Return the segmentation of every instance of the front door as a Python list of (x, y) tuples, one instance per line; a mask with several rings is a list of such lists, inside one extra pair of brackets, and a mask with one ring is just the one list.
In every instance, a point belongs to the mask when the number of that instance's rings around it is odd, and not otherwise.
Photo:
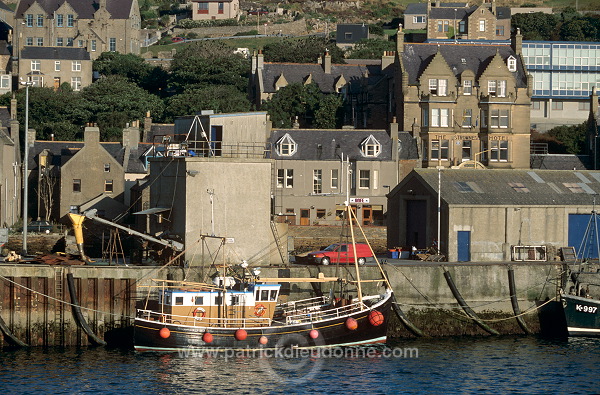
[(363, 214), (363, 225), (371, 225), (373, 221), (373, 211), (371, 207), (372, 206), (363, 206), (363, 210), (362, 208)]
[(310, 225), (310, 209), (300, 209), (300, 225), (302, 226), (306, 226)]
[(465, 262), (470, 261), (470, 231), (458, 231), (457, 237), (458, 253), (458, 262)]

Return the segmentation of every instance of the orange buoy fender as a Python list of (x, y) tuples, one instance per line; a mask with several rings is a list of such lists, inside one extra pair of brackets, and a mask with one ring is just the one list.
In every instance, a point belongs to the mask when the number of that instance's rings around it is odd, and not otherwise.
[(235, 333), (235, 338), (240, 341), (245, 340), (247, 337), (247, 332), (243, 329), (237, 329)]
[(211, 343), (213, 340), (213, 335), (211, 333), (207, 332), (205, 332), (202, 338), (202, 340), (206, 343)]
[(315, 339), (317, 339), (319, 336), (319, 331), (314, 329), (309, 332), (309, 334), (310, 338)]
[(345, 324), (348, 330), (356, 330), (358, 326), (358, 321), (357, 323), (356, 319), (350, 317), (346, 320)]
[(170, 337), (170, 330), (168, 328), (164, 327), (161, 330), (160, 328), (159, 334), (161, 338), (165, 339)]
[(369, 314), (368, 318), (371, 325), (376, 326), (382, 325), (384, 321), (384, 317), (382, 313), (376, 310), (372, 310)]
[(268, 338), (264, 335), (259, 338), (259, 344), (264, 345), (266, 345), (268, 342)]

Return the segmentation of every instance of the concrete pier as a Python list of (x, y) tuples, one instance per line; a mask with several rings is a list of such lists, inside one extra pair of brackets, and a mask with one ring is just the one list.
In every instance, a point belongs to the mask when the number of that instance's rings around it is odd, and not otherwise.
[[(83, 315), (97, 336), (113, 343), (130, 341), (130, 329), (135, 313), (136, 303), (146, 297), (150, 278), (183, 279), (186, 273), (189, 281), (200, 281), (208, 270), (196, 267), (187, 268), (81, 266), (9, 265), (0, 265), (0, 314), (9, 329), (19, 339), (30, 346), (89, 345), (90, 341), (73, 319), (66, 279), (67, 272), (73, 274)], [(487, 325), (502, 334), (524, 333), (513, 316), (508, 279), (508, 266), (513, 267), (517, 301), (525, 323), (533, 333), (540, 331), (535, 302), (555, 298), (557, 291), (557, 284), (562, 272), (561, 262), (544, 262), (479, 264), (433, 263), (407, 261), (383, 265), (393, 287), (398, 304), (411, 322), (428, 336), (462, 335), (487, 335), (459, 306), (444, 277), (444, 268), (449, 272), (458, 290), (468, 305)], [(316, 277), (320, 271), (326, 276), (352, 277), (353, 267), (288, 265), (279, 267), (262, 267), (260, 277)], [(297, 299), (315, 295), (311, 283), (283, 284), (282, 299)], [(363, 280), (380, 278), (377, 266), (365, 266), (360, 269)], [(391, 326), (390, 334), (397, 336), (412, 336), (398, 321)], [(332, 287), (340, 287), (332, 283), (315, 284), (326, 296)], [(362, 285), (365, 292), (376, 292), (378, 284), (373, 282)], [(8, 345), (5, 339), (0, 339), (2, 346)]]

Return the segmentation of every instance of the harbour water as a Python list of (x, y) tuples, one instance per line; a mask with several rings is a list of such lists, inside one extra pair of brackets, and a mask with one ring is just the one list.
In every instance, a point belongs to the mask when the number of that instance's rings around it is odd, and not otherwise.
[(310, 393), (316, 394), (353, 393), (385, 394), (402, 393), (559, 393), (586, 394), (600, 392), (600, 339), (547, 340), (536, 337), (511, 337), (467, 337), (403, 340), (391, 341), (386, 348), (380, 346), (365, 350), (343, 351), (306, 355), (209, 355), (197, 352), (179, 353), (139, 353), (123, 349), (85, 348), (6, 350), (0, 351), (0, 388), (5, 394), (48, 393), (61, 394), (84, 393), (132, 394), (147, 393), (173, 394), (206, 393), (214, 394), (223, 393), (248, 394), (262, 393), (283, 394)]

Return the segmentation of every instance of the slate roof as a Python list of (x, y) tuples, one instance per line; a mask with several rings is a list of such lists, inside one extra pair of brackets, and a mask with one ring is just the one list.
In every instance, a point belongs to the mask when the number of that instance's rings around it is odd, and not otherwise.
[(9, 50), (7, 41), (5, 40), (1, 40), (0, 43), (0, 55), (11, 55), (11, 51)]
[[(404, 13), (405, 15), (410, 14), (410, 15), (417, 14), (427, 14), (427, 2), (423, 2), (421, 3), (412, 3), (408, 4)], [(432, 3), (432, 9), (447, 8), (464, 8), (468, 3), (462, 2), (464, 3), (456, 3), (452, 2), (450, 3), (440, 3), (440, 7), (435, 7), (435, 3)]]
[(1, 107), (0, 108), (0, 121), (3, 127), (9, 127), (10, 119), (11, 119), (10, 112), (8, 107), (3, 106)]
[(588, 169), (589, 156), (582, 157), (572, 154), (548, 154), (544, 155), (538, 155), (532, 156), (532, 161), (531, 165), (532, 169), (549, 170), (584, 170)]
[(7, 10), (5, 11), (13, 12), (13, 10), (9, 7), (2, 1), (0, 1), (0, 9)]
[[(273, 159), (292, 160), (332, 160), (339, 161), (342, 152), (345, 158), (349, 156), (350, 160), (371, 161), (388, 161), (392, 159), (391, 152), (391, 140), (387, 131), (383, 130), (349, 129), (277, 129), (272, 131), (270, 141), (274, 147), (280, 138), (288, 134), (297, 144), (297, 152), (292, 156), (279, 156), (274, 148), (273, 151)], [(381, 145), (381, 154), (377, 157), (364, 157), (361, 153), (360, 144), (370, 136), (371, 134)]]
[(432, 8), (430, 12), (429, 17), (433, 19), (447, 19), (454, 20), (456, 16), (456, 20), (460, 20), (464, 19), (479, 7), (477, 6), (467, 8), (463, 7), (461, 8), (456, 6), (456, 13), (454, 10), (455, 8), (441, 7), (436, 7)]
[[(42, 151), (47, 150), (52, 154), (52, 165), (57, 166), (61, 166), (70, 159), (84, 146), (84, 142), (47, 141), (37, 140), (30, 149), (28, 157), (29, 161), (28, 165), (30, 170), (36, 170), (38, 166), (38, 156)], [(142, 154), (147, 150), (148, 146), (140, 144), (137, 149), (130, 150), (130, 157), (128, 163), (128, 168), (124, 170), (127, 173), (146, 173), (142, 159)], [(101, 146), (123, 166), (124, 160), (125, 150), (121, 143), (115, 142), (101, 142)]]
[[(369, 36), (368, 26), (364, 24), (338, 24), (336, 32), (336, 42), (339, 44), (343, 44), (354, 43), (363, 39), (367, 39)], [(346, 33), (352, 33), (352, 37), (350, 39), (346, 39)]]
[(10, 145), (10, 146), (14, 145), (14, 143), (12, 139), (8, 136), (4, 130), (0, 129), (0, 145)]
[[(449, 205), (478, 205), (487, 206), (500, 205), (523, 206), (553, 206), (592, 205), (594, 196), (600, 193), (600, 171), (546, 170), (516, 170), (512, 169), (502, 170), (484, 170), (446, 169), (441, 172), (441, 197)], [(413, 176), (423, 181), (430, 191), (437, 194), (438, 176), (438, 169), (415, 169), (401, 184), (406, 182)], [(508, 183), (520, 183), (525, 189), (516, 190)], [(570, 189), (565, 184), (570, 185)]]
[(417, 143), (415, 138), (408, 132), (404, 131), (400, 131), (398, 135), (399, 144), (398, 149), (398, 160), (415, 160), (419, 159), (419, 153)]
[(168, 135), (173, 135), (175, 132), (175, 124), (152, 124), (150, 131), (147, 135), (147, 141), (144, 143), (152, 143), (155, 136)]
[(387, 78), (387, 71), (381, 72), (381, 65), (353, 64), (331, 64), (331, 74), (325, 73), (321, 64), (274, 63), (265, 62), (264, 67), (262, 70), (263, 76), (264, 93), (276, 93), (275, 83), (282, 73), (288, 84), (297, 83), (304, 83), (307, 77), (311, 74), (313, 80), (319, 87), (321, 92), (326, 93), (335, 93), (335, 84), (340, 76), (343, 75), (346, 82), (350, 84), (350, 88), (351, 92), (362, 89), (359, 87), (364, 74), (368, 73), (368, 81), (369, 85), (373, 85), (379, 82), (383, 78)]
[[(417, 80), (429, 64), (436, 53), (439, 51), (457, 77), (464, 71), (468, 69), (472, 70), (475, 74), (476, 78), (479, 78), (497, 52), (498, 52), (505, 63), (508, 57), (512, 55), (517, 61), (517, 71), (513, 73), (516, 78), (517, 87), (522, 88), (527, 87), (527, 77), (525, 68), (520, 59), (509, 45), (487, 45), (465, 44), (455, 44), (449, 43), (445, 44), (423, 43), (406, 43), (402, 55), (402, 59), (404, 67), (409, 75), (409, 84), (417, 84)], [(464, 58), (465, 63), (461, 62)]]
[(60, 60), (58, 59), (67, 60), (90, 60), (91, 58), (89, 53), (84, 48), (62, 47), (49, 47), (29, 46), (25, 46), (21, 51), (21, 58), (26, 59), (41, 59)]
[[(68, 3), (73, 9), (77, 15), (77, 19), (93, 19), (93, 15), (99, 7), (99, 0), (27, 0), (20, 1), (15, 13), (15, 18), (23, 18), (25, 13), (35, 1), (45, 10), (48, 15), (52, 15), (64, 2)], [(128, 19), (132, 8), (133, 0), (106, 0), (107, 9), (113, 19)]]

